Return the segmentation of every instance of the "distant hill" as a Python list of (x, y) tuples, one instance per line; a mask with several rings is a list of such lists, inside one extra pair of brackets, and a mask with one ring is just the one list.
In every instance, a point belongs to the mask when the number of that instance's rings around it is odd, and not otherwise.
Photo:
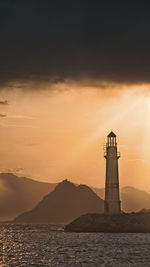
[[(121, 206), (121, 207), (124, 212), (136, 212), (141, 210), (145, 208), (148, 209), (150, 208), (150, 194), (145, 191), (141, 190), (138, 189), (133, 187), (127, 186), (128, 187), (124, 187), (120, 190)], [(103, 188), (92, 188), (95, 193), (100, 197), (103, 199), (104, 199), (105, 195), (105, 189)]]
[(94, 192), (101, 198), (104, 199), (105, 197), (105, 189), (103, 188), (99, 188), (91, 187)]
[(65, 180), (56, 186), (55, 190), (43, 198), (35, 208), (30, 211), (20, 215), (15, 220), (15, 222), (28, 223), (67, 223), (82, 215), (86, 213), (102, 213), (104, 204), (103, 200), (98, 197), (89, 187), (85, 185), (81, 185), (77, 186), (70, 182)]
[(35, 181), (31, 179), (23, 177), (20, 178), (16, 176), (11, 173), (1, 173), (0, 176), (0, 220), (9, 220), (13, 219), (19, 214), (25, 211), (32, 209), (43, 197), (54, 189), (56, 185), (55, 183), (46, 183)]
[[(28, 178), (22, 177), (21, 178), (11, 173), (1, 173), (0, 176), (0, 221), (7, 220), (11, 220), (23, 212), (28, 211), (32, 209), (41, 201), (44, 196), (53, 191), (57, 184), (58, 183), (49, 183), (39, 182)], [(126, 212), (138, 211), (144, 209), (150, 209), (150, 194), (145, 191), (140, 190), (133, 187), (125, 187), (121, 189), (122, 210)], [(104, 199), (104, 188), (91, 188), (100, 198)]]
[(150, 194), (145, 191), (137, 189), (133, 187), (123, 187), (121, 191), (122, 207), (123, 211), (127, 212), (138, 211), (145, 208), (148, 209), (150, 208)]

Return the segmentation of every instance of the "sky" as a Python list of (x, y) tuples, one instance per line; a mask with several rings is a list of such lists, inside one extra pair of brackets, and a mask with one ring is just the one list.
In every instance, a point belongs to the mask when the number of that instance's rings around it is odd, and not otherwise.
[(77, 183), (82, 183), (98, 187), (104, 187), (105, 177), (105, 160), (103, 156), (103, 147), (108, 133), (112, 130), (117, 134), (118, 148), (121, 153), (121, 157), (119, 161), (120, 186), (133, 186), (150, 192), (150, 81), (150, 19), (149, 15), (150, 5), (145, 1), (137, 1), (133, 4), (128, 1), (100, 1), (92, 0), (61, 1), (35, 0), (26, 1), (0, 0), (0, 32), (1, 36), (0, 49), (0, 164), (0, 172), (12, 172), (20, 176), (27, 176), (39, 181), (58, 182), (66, 178)]

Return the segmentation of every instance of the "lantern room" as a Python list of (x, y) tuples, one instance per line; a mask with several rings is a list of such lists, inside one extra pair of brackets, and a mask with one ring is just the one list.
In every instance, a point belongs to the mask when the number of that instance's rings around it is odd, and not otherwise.
[(114, 146), (112, 147), (117, 146), (116, 139), (116, 135), (111, 131), (107, 137), (107, 147), (111, 147)]

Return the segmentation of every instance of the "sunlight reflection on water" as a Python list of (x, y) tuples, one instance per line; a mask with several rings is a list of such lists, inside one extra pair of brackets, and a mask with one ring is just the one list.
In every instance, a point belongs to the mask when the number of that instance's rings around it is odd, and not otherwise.
[(5, 267), (17, 267), (28, 266), (26, 267), (35, 266), (35, 267), (42, 266), (109, 266), (150, 266), (150, 255), (149, 251), (150, 245), (150, 234), (127, 234), (93, 233), (67, 233), (57, 229), (57, 227), (46, 225), (12, 225), (0, 225), (0, 266)]

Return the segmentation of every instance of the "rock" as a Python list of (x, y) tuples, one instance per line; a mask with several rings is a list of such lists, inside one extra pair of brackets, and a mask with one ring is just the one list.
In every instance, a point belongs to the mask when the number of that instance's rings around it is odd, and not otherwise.
[(111, 215), (99, 214), (88, 214), (81, 216), (75, 220), (73, 221), (65, 227), (65, 231), (72, 232), (111, 232), (128, 233), (126, 232), (137, 233), (141, 232), (144, 233), (150, 233), (150, 213), (144, 213), (140, 212), (138, 213), (130, 213), (128, 214), (122, 213), (118, 215)]

